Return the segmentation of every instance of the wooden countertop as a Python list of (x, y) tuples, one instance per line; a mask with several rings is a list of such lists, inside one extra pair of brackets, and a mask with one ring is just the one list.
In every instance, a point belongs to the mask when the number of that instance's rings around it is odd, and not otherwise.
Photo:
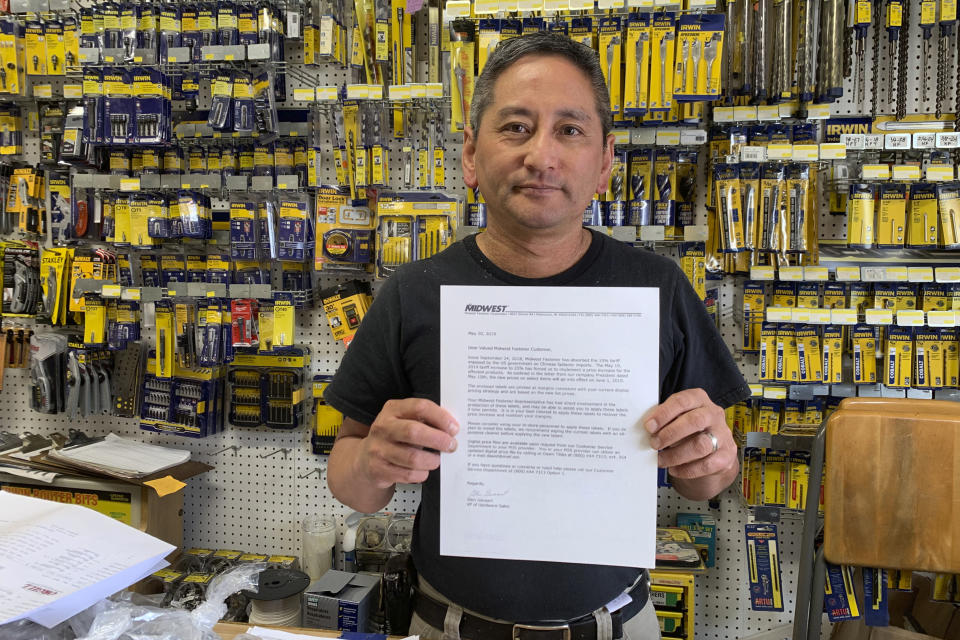
[[(242, 633), (252, 626), (255, 626), (247, 623), (230, 623), (220, 622), (214, 626), (213, 631), (219, 634), (223, 640), (233, 640), (234, 637)], [(341, 631), (336, 631), (290, 627), (275, 627), (281, 630), (320, 638), (340, 638)], [(390, 636), (390, 638), (403, 638), (403, 636)]]

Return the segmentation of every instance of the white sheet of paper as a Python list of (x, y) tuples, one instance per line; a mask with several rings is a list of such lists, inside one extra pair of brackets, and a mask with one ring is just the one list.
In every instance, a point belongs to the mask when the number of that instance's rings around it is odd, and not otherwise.
[(441, 465), (440, 553), (445, 555), (611, 565), (648, 568), (655, 566), (657, 455), (640, 420), (659, 400), (659, 292), (656, 288), (492, 287), (442, 286), (441, 291), (441, 404), (455, 415), (461, 427), (457, 452), (443, 455)]
[(0, 624), (26, 617), (46, 626), (53, 626), (109, 595), (126, 587), (165, 565), (164, 557), (176, 548), (172, 545), (85, 507), (53, 502), (0, 491)]

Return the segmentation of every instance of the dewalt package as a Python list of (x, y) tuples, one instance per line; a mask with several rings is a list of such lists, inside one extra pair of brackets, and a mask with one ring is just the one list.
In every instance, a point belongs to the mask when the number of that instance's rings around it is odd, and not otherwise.
[(929, 183), (917, 183), (910, 186), (908, 209), (908, 220), (906, 238), (906, 246), (912, 248), (936, 248), (938, 240), (938, 209), (936, 185)]
[(944, 248), (955, 249), (960, 248), (960, 183), (956, 182), (938, 184), (936, 188), (938, 201), (940, 225), (940, 236), (941, 244)]
[(958, 341), (958, 336), (957, 329), (952, 327), (943, 327), (938, 329), (938, 333), (944, 358), (944, 373), (945, 387), (954, 388), (960, 387), (960, 341)]
[(345, 346), (349, 346), (355, 334), (366, 311), (372, 302), (372, 298), (369, 288), (369, 283), (362, 281), (354, 280), (349, 282), (329, 288), (321, 292), (322, 303), (334, 339), (343, 341)]
[(820, 339), (817, 327), (813, 325), (803, 325), (797, 328), (796, 336), (798, 355), (799, 383), (804, 384), (819, 384), (823, 382), (822, 363), (821, 356)]
[(742, 349), (746, 352), (752, 353), (760, 351), (761, 335), (761, 328), (764, 322), (765, 306), (765, 287), (763, 282), (748, 281), (744, 284), (743, 295), (743, 311), (744, 315)]
[(905, 240), (907, 196), (907, 188), (905, 184), (899, 183), (884, 183), (879, 186), (879, 211), (877, 217), (876, 240), (876, 246), (880, 248), (895, 248), (904, 246)]
[(631, 152), (629, 158), (629, 185), (630, 191), (629, 212), (629, 224), (635, 226), (648, 226), (653, 224), (652, 190), (654, 165), (652, 149), (639, 149)]
[(799, 356), (796, 326), (791, 324), (780, 324), (777, 329), (776, 356), (776, 368), (775, 379), (780, 382), (799, 383)]
[(875, 210), (876, 186), (868, 183), (855, 183), (850, 185), (850, 195), (848, 199), (847, 224), (847, 242), (848, 246), (859, 248), (872, 248), (876, 242), (875, 227)]
[(913, 353), (914, 359), (913, 375), (914, 388), (939, 389), (944, 387), (945, 378), (943, 346), (940, 339), (940, 334), (936, 328), (924, 327), (916, 327), (914, 334), (914, 349)]
[(877, 328), (873, 326), (864, 324), (854, 325), (852, 332), (853, 354), (853, 384), (875, 384), (877, 380)]
[(760, 353), (759, 360), (759, 380), (763, 382), (776, 380), (777, 344), (777, 333), (778, 325), (774, 323), (763, 323), (761, 330), (761, 336), (759, 348)]
[(840, 325), (827, 325), (823, 327), (822, 350), (822, 366), (823, 382), (829, 384), (840, 384), (842, 380), (842, 372), (844, 333), (844, 327)]
[(909, 388), (911, 385), (913, 365), (913, 342), (912, 327), (891, 326), (886, 328), (886, 345), (884, 363), (884, 382), (888, 387), (897, 388)]
[(714, 168), (714, 178), (716, 187), (717, 211), (719, 221), (720, 241), (721, 250), (727, 252), (737, 252), (745, 250), (743, 219), (741, 214), (743, 210), (742, 205), (739, 166), (734, 164), (716, 164)]

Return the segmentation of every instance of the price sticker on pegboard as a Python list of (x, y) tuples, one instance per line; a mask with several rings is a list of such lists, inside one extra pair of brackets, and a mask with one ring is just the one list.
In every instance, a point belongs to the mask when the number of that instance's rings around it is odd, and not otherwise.
[(893, 133), (884, 135), (884, 149), (889, 150), (909, 150), (911, 147), (911, 138), (910, 134), (902, 133)]

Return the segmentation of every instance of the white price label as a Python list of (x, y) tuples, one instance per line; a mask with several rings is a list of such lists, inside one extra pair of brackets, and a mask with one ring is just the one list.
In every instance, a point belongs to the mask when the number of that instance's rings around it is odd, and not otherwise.
[(925, 313), (921, 310), (902, 310), (897, 312), (897, 326), (923, 326), (925, 323)]
[(757, 119), (763, 121), (774, 121), (780, 119), (779, 105), (768, 105), (766, 106), (759, 106), (757, 109)]
[(680, 132), (680, 144), (684, 146), (700, 146), (706, 144), (708, 139), (706, 131), (699, 129), (688, 130), (683, 128)]
[(830, 324), (831, 320), (831, 309), (809, 309), (809, 318), (808, 322), (816, 324)]
[(857, 309), (831, 309), (831, 323), (835, 324), (852, 325), (857, 324), (858, 320)]
[(895, 282), (906, 282), (908, 279), (908, 271), (906, 267), (887, 267), (885, 270), (885, 280)]
[(957, 312), (953, 311), (931, 311), (927, 313), (927, 321), (929, 326), (934, 327), (949, 327), (956, 326), (957, 322)]
[(794, 161), (801, 162), (815, 162), (819, 160), (819, 144), (798, 144), (793, 147), (793, 152), (792, 157)]
[(830, 109), (829, 104), (809, 104), (807, 110), (807, 119), (813, 120), (830, 118)]
[(827, 267), (817, 266), (809, 266), (804, 268), (804, 279), (808, 281), (827, 281), (829, 278), (829, 271)]
[(631, 132), (626, 129), (617, 129), (612, 131), (615, 139), (615, 145), (629, 145), (631, 142)]
[(753, 106), (742, 106), (740, 107), (734, 107), (734, 119), (737, 121), (757, 121), (757, 107)]
[(841, 143), (849, 150), (853, 150), (857, 151), (865, 149), (866, 137), (864, 134), (841, 134)]
[(771, 399), (782, 400), (787, 398), (787, 387), (783, 386), (768, 386), (764, 387), (763, 396), (766, 399)]
[(960, 134), (956, 133), (944, 133), (935, 133), (936, 141), (936, 147), (950, 149), (960, 147)]
[(785, 266), (780, 268), (779, 279), (783, 281), (799, 281), (803, 280), (804, 272), (804, 268), (797, 266)]
[(741, 148), (741, 161), (746, 162), (764, 162), (766, 159), (766, 147), (759, 147), (745, 146)]
[(659, 146), (678, 146), (680, 143), (680, 132), (675, 130), (658, 130), (656, 136), (656, 144)]
[(836, 279), (839, 281), (859, 281), (861, 278), (860, 267), (856, 266), (851, 267), (849, 266), (841, 266), (836, 268)]
[(820, 157), (825, 160), (832, 160), (845, 159), (847, 148), (843, 143), (825, 143), (820, 145)]
[(792, 321), (793, 309), (788, 307), (767, 307), (766, 318), (768, 322), (788, 322)]
[(863, 150), (882, 150), (884, 147), (884, 134), (864, 134), (864, 143)]
[(953, 283), (960, 282), (960, 267), (937, 267), (935, 273), (937, 283)]
[(715, 107), (713, 113), (713, 118), (715, 122), (720, 123), (734, 122), (734, 108), (730, 107)]
[(921, 176), (920, 167), (915, 165), (894, 165), (892, 173), (893, 180), (919, 180)]
[(908, 278), (909, 282), (918, 283), (926, 283), (934, 281), (934, 273), (932, 267), (908, 267)]
[(867, 309), (865, 313), (867, 323), (874, 325), (889, 325), (893, 323), (893, 310), (887, 309)]
[(896, 133), (891, 134), (886, 134), (884, 137), (884, 149), (889, 150), (910, 150), (911, 138), (910, 134)]
[(771, 281), (775, 279), (775, 268), (771, 266), (752, 266), (750, 272), (750, 277), (752, 280), (765, 281)]
[(791, 160), (793, 156), (793, 145), (789, 144), (770, 144), (767, 148), (767, 157), (772, 160)]
[(890, 165), (883, 164), (879, 165), (862, 165), (862, 176), (864, 180), (889, 179), (890, 175)]
[(928, 181), (935, 182), (952, 181), (954, 178), (954, 166), (938, 165), (933, 165), (928, 167), (926, 173), (926, 178)]
[(793, 308), (791, 315), (791, 321), (795, 323), (806, 323), (810, 322), (811, 316), (810, 314), (812, 310), (808, 308)]
[(932, 133), (915, 133), (913, 136), (913, 148), (918, 149), (928, 149), (936, 147), (936, 134)]

